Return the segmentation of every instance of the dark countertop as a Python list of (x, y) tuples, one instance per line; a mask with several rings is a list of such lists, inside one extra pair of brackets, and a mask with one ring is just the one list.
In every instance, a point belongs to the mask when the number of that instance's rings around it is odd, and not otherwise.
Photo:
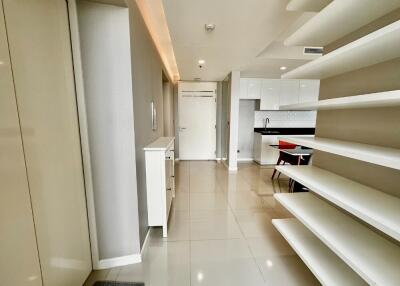
[(260, 133), (263, 135), (314, 135), (315, 133), (315, 128), (277, 128), (269, 127), (267, 128), (254, 128), (254, 132)]

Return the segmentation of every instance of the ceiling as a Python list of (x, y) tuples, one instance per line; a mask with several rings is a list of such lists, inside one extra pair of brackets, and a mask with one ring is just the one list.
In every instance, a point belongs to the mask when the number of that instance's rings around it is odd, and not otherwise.
[[(282, 0), (168, 0), (163, 0), (165, 14), (180, 75), (181, 80), (191, 80), (198, 78), (204, 81), (216, 81), (223, 80), (231, 70), (240, 70), (244, 76), (253, 77), (262, 77), (279, 78), (281, 74), (301, 65), (316, 57), (304, 56), (302, 47), (286, 47), (282, 44), (286, 37), (312, 17), (315, 13), (307, 12), (287, 11), (286, 6), (289, 1)], [(215, 30), (210, 33), (205, 31), (204, 27), (205, 23), (212, 23), (216, 25)], [(206, 61), (204, 67), (200, 69), (198, 63), (199, 58)], [(289, 67), (286, 71), (279, 70), (281, 66)]]

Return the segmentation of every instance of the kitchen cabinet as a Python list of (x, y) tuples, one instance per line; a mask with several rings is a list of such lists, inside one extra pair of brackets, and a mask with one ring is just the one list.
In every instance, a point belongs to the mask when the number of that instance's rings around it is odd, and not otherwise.
[(309, 102), (313, 102), (318, 101), (319, 95), (320, 80), (300, 80), (299, 83), (299, 103)]
[(280, 81), (282, 80), (276, 79), (264, 79), (262, 82), (261, 92), (260, 107), (259, 105), (260, 110), (278, 110), (279, 108)]
[(299, 80), (281, 80), (280, 83), (279, 104), (280, 105), (296, 104), (299, 103)]
[(302, 103), (304, 102), (317, 101), (319, 96), (320, 80), (314, 80), (304, 79), (300, 80), (292, 79), (288, 80), (276, 79), (261, 79), (241, 78), (240, 85), (240, 99), (260, 99), (257, 103), (257, 109), (262, 110), (279, 110), (279, 107), (283, 105), (288, 105)]
[(256, 99), (260, 99), (261, 95), (261, 88), (263, 80), (264, 79), (250, 78), (241, 78), (240, 81), (240, 99), (251, 99), (255, 100)]
[(280, 142), (277, 135), (262, 135), (261, 133), (255, 132), (254, 136), (253, 151), (254, 152), (253, 157), (255, 161), (261, 165), (271, 165), (276, 164), (279, 156), (279, 151), (275, 148), (274, 148), (269, 145), (276, 145)]

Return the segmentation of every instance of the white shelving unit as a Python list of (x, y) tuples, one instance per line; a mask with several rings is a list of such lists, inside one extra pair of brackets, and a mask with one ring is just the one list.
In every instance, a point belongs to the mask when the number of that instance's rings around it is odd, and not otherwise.
[(371, 285), (378, 285), (393, 286), (397, 285), (400, 280), (400, 273), (399, 269), (400, 261), (400, 247), (379, 235), (369, 228), (329, 204), (318, 198), (310, 193), (295, 193), (288, 194), (280, 193), (273, 196), (284, 206), (326, 245), (366, 281)]
[(321, 283), (323, 285), (337, 285), (348, 286), (369, 285), (358, 275), (311, 232), (296, 219), (273, 219), (272, 223), (287, 241), (317, 278)]
[(332, 139), (317, 137), (289, 137), (283, 136), (281, 139), (290, 143), (308, 147), (334, 154), (382, 166), (400, 170), (400, 151), (399, 149), (383, 147), (365, 144), (343, 141)]
[[(285, 40), (285, 45), (290, 46), (325, 46), (365, 25), (394, 10), (400, 6), (399, 1), (395, 0), (384, 1), (368, 0), (352, 0), (350, 1), (333, 1)], [(290, 1), (295, 3), (289, 3), (287, 7), (292, 10), (297, 7), (302, 6), (311, 6), (306, 2), (312, 2), (313, 6), (323, 7), (327, 1), (303, 0), (301, 1)], [(298, 2), (304, 2), (299, 4)]]
[(313, 0), (292, 0), (286, 5), (286, 10), (291, 11), (315, 12), (316, 12), (320, 11), (332, 1), (333, 0), (321, 0), (317, 1)]
[(360, 95), (337, 98), (323, 100), (312, 102), (306, 102), (297, 104), (285, 105), (280, 106), (279, 110), (322, 110), (345, 109), (367, 108), (388, 107), (393, 106), (400, 105), (400, 90), (395, 90), (391, 91), (382, 92)]
[(322, 79), (372, 65), (392, 59), (400, 57), (400, 50), (399, 46), (400, 40), (400, 20), (399, 20), (346, 45), (335, 50), (321, 57), (282, 75), (283, 79)]
[(358, 183), (333, 173), (317, 167), (311, 166), (277, 166), (276, 169), (282, 173), (290, 177), (324, 198), (345, 210), (397, 240), (400, 241), (400, 199), (380, 191)]

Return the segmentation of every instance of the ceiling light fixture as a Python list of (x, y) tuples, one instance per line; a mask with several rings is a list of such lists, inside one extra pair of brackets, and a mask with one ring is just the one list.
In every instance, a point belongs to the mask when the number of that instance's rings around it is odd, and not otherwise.
[(205, 64), (205, 60), (201, 60), (203, 59), (199, 60), (198, 61), (198, 66), (200, 69), (203, 68), (204, 64)]
[(210, 24), (205, 24), (205, 28), (206, 32), (210, 32), (214, 31), (214, 30), (216, 26), (215, 24), (209, 23)]
[(286, 66), (282, 66), (281, 65), (280, 70), (286, 70), (288, 68)]

